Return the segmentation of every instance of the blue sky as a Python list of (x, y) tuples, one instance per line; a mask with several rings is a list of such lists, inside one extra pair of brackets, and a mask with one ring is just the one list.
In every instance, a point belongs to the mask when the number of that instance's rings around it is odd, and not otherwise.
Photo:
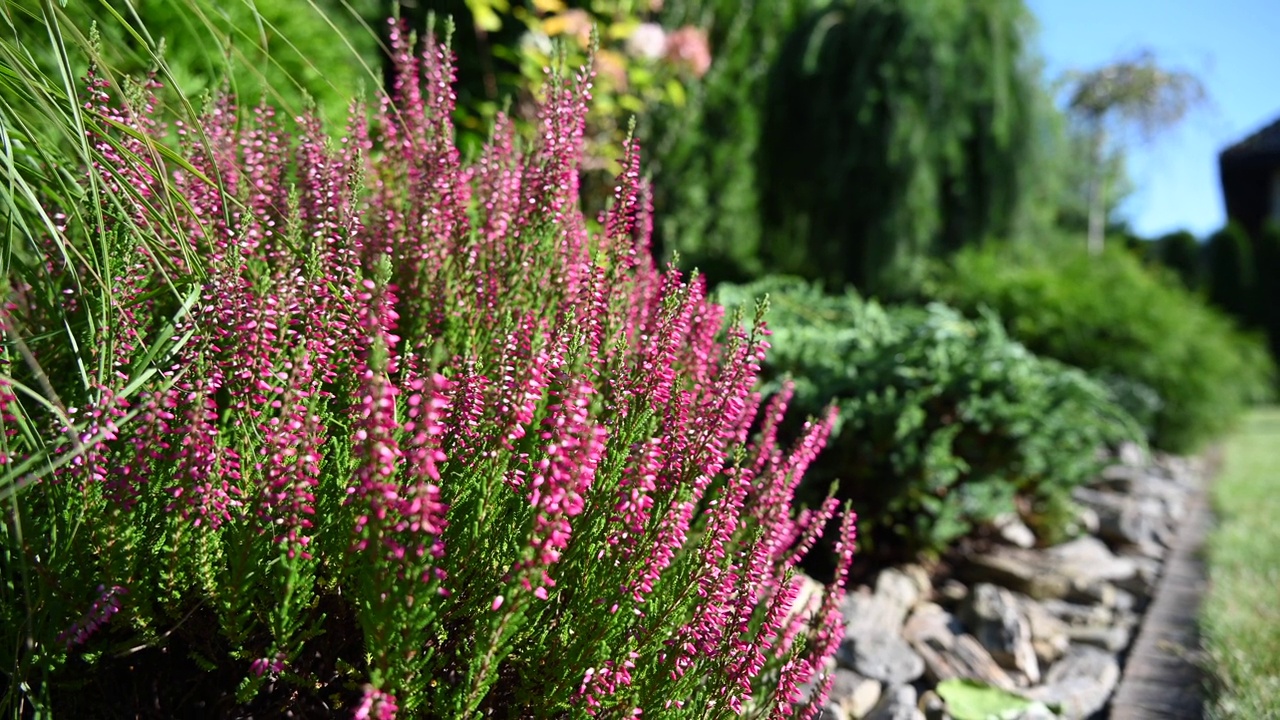
[(1184, 228), (1202, 236), (1220, 227), (1225, 219), (1217, 173), (1217, 152), (1280, 116), (1280, 0), (1027, 0), (1039, 24), (1039, 47), (1050, 78), (1067, 69), (1091, 69), (1144, 48), (1152, 49), (1161, 65), (1194, 72), (1205, 85), (1209, 101), (1176, 129), (1134, 149), (1129, 158), (1135, 193), (1121, 210), (1141, 235), (1150, 236)]

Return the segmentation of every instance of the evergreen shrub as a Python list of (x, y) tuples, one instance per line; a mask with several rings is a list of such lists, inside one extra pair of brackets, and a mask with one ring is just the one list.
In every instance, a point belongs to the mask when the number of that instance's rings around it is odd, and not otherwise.
[[(313, 716), (373, 718), (582, 717), (732, 718), (788, 715), (811, 679), (818, 707), (827, 693), (821, 676), (841, 637), (844, 576), (817, 592), (792, 570), (838, 509), (834, 498), (793, 516), (793, 490), (827, 436), (828, 421), (809, 422), (791, 449), (776, 440), (785, 401), (763, 402), (753, 388), (766, 346), (762, 321), (728, 323), (698, 279), (656, 270), (647, 256), (649, 218), (635, 146), (628, 149), (613, 205), (594, 233), (579, 210), (578, 172), (590, 74), (553, 80), (528, 151), (503, 118), (476, 162), (464, 163), (454, 143), (451, 54), (429, 37), (420, 57), (398, 25), (389, 34), (398, 72), (393, 98), (350, 119), (347, 136), (331, 143), (314, 115), (287, 122), (266, 105), (246, 111), (224, 97), (196, 119), (167, 118), (145, 84), (113, 96), (115, 85), (94, 69), (83, 97), (65, 98), (60, 81), (21, 73), (33, 104), (5, 117), (4, 133), (36, 148), (5, 190), (15, 238), (6, 261), (0, 356), (0, 501), (0, 664), (8, 709), (23, 716)], [(846, 568), (853, 549), (853, 514), (845, 510), (837, 543)]]
[(941, 274), (933, 295), (971, 315), (987, 307), (1003, 319), (1010, 335), (1033, 351), (1083, 369), (1113, 385), (1145, 427), (1153, 445), (1172, 452), (1194, 451), (1229, 427), (1246, 405), (1269, 397), (1274, 369), (1261, 342), (1237, 330), (1229, 319), (1209, 307), (1172, 275), (1150, 270), (1123, 248), (1110, 248), (1099, 257), (1090, 257), (1080, 243), (1039, 248), (986, 248), (961, 252)]
[(858, 504), (863, 549), (885, 554), (944, 552), (958, 538), (998, 515), (1022, 511), (1048, 538), (1068, 531), (1061, 509), (1069, 506), (1069, 490), (1092, 477), (1100, 467), (1099, 449), (1122, 440), (1141, 438), (1135, 422), (1110, 398), (1107, 390), (1080, 371), (1036, 356), (1008, 337), (997, 319), (986, 314), (970, 321), (945, 305), (886, 307), (851, 293), (829, 296), (800, 280), (771, 278), (743, 286), (720, 286), (717, 297), (729, 305), (768, 293), (774, 343), (765, 365), (774, 389), (795, 407), (816, 409), (834, 401), (839, 409), (830, 444), (807, 476), (813, 490), (838, 482), (838, 496)]

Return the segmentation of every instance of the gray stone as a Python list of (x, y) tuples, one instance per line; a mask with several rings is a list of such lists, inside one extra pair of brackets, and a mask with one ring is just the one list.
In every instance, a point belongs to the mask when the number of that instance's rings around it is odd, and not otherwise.
[(947, 711), (947, 707), (945, 701), (932, 690), (928, 690), (921, 694), (918, 704), (919, 709), (922, 711), (926, 720), (952, 720), (951, 715)]
[(1083, 626), (1068, 629), (1068, 634), (1072, 643), (1094, 646), (1113, 653), (1119, 653), (1127, 647), (1131, 638), (1131, 630), (1123, 624), (1107, 626)]
[(999, 688), (1012, 691), (1019, 685), (991, 656), (989, 652), (971, 635), (962, 634), (962, 629), (952, 615), (936, 604), (924, 603), (909, 617), (902, 634), (924, 661), (928, 677), (935, 682), (958, 678), (976, 679)]
[(1070, 589), (1070, 579), (1045, 568), (1036, 561), (1037, 556), (1029, 551), (1012, 548), (998, 548), (992, 552), (972, 557), (959, 569), (963, 579), (973, 583), (984, 582), (992, 583), (1035, 598), (1062, 598)]
[(1096, 581), (1108, 581), (1113, 582), (1131, 577), (1136, 571), (1135, 563), (1131, 559), (1117, 556), (1108, 549), (1105, 543), (1094, 537), (1084, 536), (1049, 549), (1045, 553), (1056, 571), (1069, 577), (1077, 586)]
[(1020, 672), (1032, 685), (1040, 680), (1040, 669), (1031, 638), (1030, 627), (1015, 596), (1009, 591), (990, 584), (983, 583), (974, 586), (968, 599), (961, 609), (961, 619), (983, 647), (989, 651), (993, 659), (1004, 668)]
[(1059, 720), (1060, 716), (1055, 713), (1047, 706), (1041, 702), (1036, 702), (1011, 717), (1007, 720)]
[(879, 681), (866, 677), (845, 668), (837, 668), (826, 705), (841, 716), (855, 720), (864, 717), (878, 702), (882, 694), (882, 687)]
[(1152, 557), (1162, 557), (1170, 537), (1172, 523), (1164, 502), (1158, 498), (1145, 495), (1132, 495), (1083, 487), (1073, 490), (1072, 496), (1075, 501), (1094, 510), (1100, 519), (1098, 533), (1101, 538), (1116, 544), (1136, 547), (1145, 555)]
[(892, 686), (912, 682), (921, 676), (925, 669), (925, 662), (896, 631), (873, 630), (847, 635), (837, 651), (837, 659), (840, 664), (850, 668), (865, 676)]
[(1150, 462), (1149, 452), (1142, 445), (1132, 442), (1122, 442), (1116, 453), (1116, 459), (1122, 466), (1139, 467), (1146, 467)]
[(1029, 697), (1047, 704), (1060, 706), (1063, 717), (1069, 720), (1084, 720), (1105, 707), (1119, 680), (1120, 670), (1116, 657), (1105, 651), (1091, 646), (1073, 646), (1064, 658), (1053, 665), (1046, 675), (1045, 684), (1027, 692)]
[(901, 685), (893, 688), (886, 692), (874, 709), (866, 716), (866, 720), (924, 720), (924, 715), (917, 707), (918, 694), (915, 688), (909, 685)]
[(1006, 543), (1016, 547), (1027, 549), (1034, 547), (1036, 543), (1035, 533), (1014, 513), (1007, 513), (996, 518), (993, 523), (1000, 538)]
[(846, 622), (847, 632), (851, 634), (860, 634), (873, 631), (886, 631), (895, 632), (901, 628), (909, 612), (921, 600), (921, 590), (916, 580), (901, 570), (890, 568), (881, 572), (877, 578), (874, 592), (864, 586), (847, 595), (841, 609)]
[(1081, 582), (1073, 581), (1070, 591), (1064, 599), (1071, 602), (1102, 605), (1108, 607), (1116, 607), (1118, 592), (1115, 586), (1109, 582), (1094, 579)]
[(1103, 606), (1091, 605), (1084, 605), (1058, 600), (1047, 600), (1040, 603), (1043, 608), (1067, 625), (1072, 627), (1089, 626), (1103, 626), (1110, 625), (1114, 619), (1114, 614), (1112, 610)]
[(1131, 556), (1127, 558), (1133, 562), (1136, 570), (1135, 574), (1129, 578), (1115, 583), (1118, 589), (1132, 593), (1139, 598), (1149, 599), (1159, 579), (1162, 567), (1162, 563), (1158, 559), (1144, 556)]
[(1085, 536), (1043, 551), (1036, 551), (1005, 547), (997, 547), (988, 553), (973, 557), (960, 567), (960, 575), (971, 582), (988, 582), (1038, 599), (1063, 598), (1099, 582), (1114, 582), (1131, 578), (1137, 571), (1134, 561), (1130, 558), (1116, 556), (1097, 538)]
[(953, 605), (962, 602), (967, 596), (969, 591), (967, 586), (963, 583), (953, 578), (945, 581), (937, 590), (937, 594), (939, 601)]
[(1031, 641), (1041, 668), (1046, 667), (1064, 655), (1070, 644), (1067, 625), (1039, 603), (1024, 597), (1021, 600), (1024, 615), (1026, 616), (1031, 634)]

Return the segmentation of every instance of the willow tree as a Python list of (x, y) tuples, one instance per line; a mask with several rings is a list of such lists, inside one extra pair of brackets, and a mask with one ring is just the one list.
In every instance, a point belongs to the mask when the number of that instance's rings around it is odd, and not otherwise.
[(760, 185), (757, 177), (758, 153), (774, 139), (761, 137), (766, 108), (765, 93), (770, 69), (789, 31), (814, 9), (828, 4), (829, 0), (665, 0), (659, 19), (669, 29), (692, 24), (706, 29), (714, 58), (708, 72), (699, 82), (689, 83), (687, 103), (663, 107), (640, 118), (640, 131), (653, 175), (655, 249), (667, 260), (677, 254), (684, 266), (698, 268), (713, 281), (742, 281), (766, 270), (760, 261)]
[(789, 38), (772, 73), (761, 163), (767, 254), (774, 267), (875, 292), (894, 286), (926, 256), (1008, 232), (1018, 210), (1021, 190), (1034, 169), (1025, 156), (1033, 141), (1036, 75), (1026, 49), (1030, 18), (1021, 0), (855, 0), (813, 13)]

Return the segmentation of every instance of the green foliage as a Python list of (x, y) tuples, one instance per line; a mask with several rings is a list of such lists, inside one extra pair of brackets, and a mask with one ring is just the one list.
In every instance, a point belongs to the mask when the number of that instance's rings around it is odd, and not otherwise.
[[(92, 22), (101, 36), (96, 61), (127, 76), (140, 76), (154, 69), (169, 90), (168, 99), (191, 98), (225, 89), (248, 101), (264, 98), (296, 117), (312, 102), (322, 117), (339, 127), (359, 89), (374, 90), (381, 85), (381, 68), (377, 61), (378, 31), (369, 25), (379, 22), (380, 0), (135, 0), (127, 5), (106, 0), (73, 0), (69, 3), (42, 3), (35, 0), (5, 0), (17, 36), (44, 37), (41, 5), (49, 6), (61, 18), (72, 45), (86, 45), (83, 33)], [(47, 73), (55, 72), (57, 57), (39, 50), (36, 59)], [(75, 57), (74, 75), (82, 75), (87, 67), (87, 57)]]
[(1020, 695), (974, 680), (953, 677), (938, 684), (936, 691), (946, 704), (948, 714), (956, 720), (1000, 720), (1019, 717), (1038, 709), (1043, 713), (1057, 712), (1061, 708), (1050, 708), (1037, 701), (1032, 701)]
[(876, 292), (919, 271), (922, 258), (987, 238), (1008, 234), (1021, 200), (1020, 189), (1036, 173), (1026, 154), (1033, 133), (1035, 109), (1034, 75), (1024, 47), (1029, 15), (1019, 0), (858, 0), (814, 12), (786, 41), (770, 81), (761, 168), (768, 260), (781, 270), (819, 279), (838, 287), (848, 282)]
[(1172, 277), (1151, 272), (1123, 248), (1110, 248), (1101, 256), (1091, 258), (1077, 242), (1063, 242), (1039, 249), (984, 248), (960, 253), (943, 273), (933, 295), (973, 315), (986, 306), (1003, 318), (1011, 336), (1037, 353), (1084, 369), (1107, 381), (1145, 427), (1153, 445), (1175, 452), (1194, 450), (1226, 429), (1246, 405), (1268, 395), (1273, 368), (1258, 340), (1240, 334), (1225, 317), (1209, 308)]
[(1268, 717), (1280, 706), (1280, 608), (1276, 601), (1276, 574), (1280, 564), (1280, 496), (1276, 489), (1277, 447), (1280, 443), (1280, 408), (1271, 407), (1255, 410), (1225, 444), (1223, 469), (1210, 488), (1216, 521), (1207, 545), (1208, 593), (1199, 615), (1211, 690), (1203, 716), (1211, 720), (1240, 720)]
[(659, 20), (666, 26), (698, 25), (706, 29), (715, 58), (706, 76), (688, 86), (688, 103), (683, 107), (662, 106), (640, 120), (640, 135), (650, 156), (655, 210), (655, 237), (657, 250), (667, 259), (678, 253), (682, 266), (700, 269), (713, 282), (721, 280), (740, 281), (760, 274), (764, 268), (761, 262), (760, 185), (756, 172), (762, 144), (776, 141), (762, 136), (768, 73), (787, 34), (807, 12), (827, 4), (830, 0), (666, 0)]
[(946, 306), (887, 308), (849, 293), (832, 297), (799, 280), (768, 279), (744, 286), (720, 286), (720, 298), (731, 305), (768, 293), (774, 342), (767, 366), (777, 390), (789, 377), (794, 386), (796, 406), (814, 411), (834, 401), (840, 410), (832, 441), (809, 474), (815, 490), (838, 480), (838, 495), (857, 503), (863, 552), (940, 552), (981, 523), (1017, 510), (1020, 497), (1048, 535), (1063, 532), (1060, 514), (1047, 512), (1067, 503), (1070, 489), (1091, 477), (1099, 467), (1099, 447), (1141, 434), (1135, 424), (1109, 397), (1105, 389), (1078, 370), (1037, 357), (1007, 337), (998, 320), (986, 315), (970, 321)]
[(1271, 221), (1265, 225), (1260, 236), (1256, 238), (1256, 264), (1259, 282), (1257, 317), (1266, 331), (1272, 355), (1280, 363), (1280, 282), (1275, 282), (1275, 278), (1280, 277), (1280, 224)]
[(1182, 230), (1169, 233), (1156, 240), (1155, 256), (1161, 264), (1168, 268), (1181, 280), (1184, 287), (1194, 292), (1200, 289), (1204, 282), (1204, 273), (1203, 248), (1195, 235), (1188, 231)]
[(1211, 236), (1207, 244), (1207, 278), (1209, 298), (1217, 307), (1235, 318), (1242, 324), (1252, 326), (1262, 326), (1261, 307), (1252, 245), (1246, 232), (1239, 224), (1232, 222)]

